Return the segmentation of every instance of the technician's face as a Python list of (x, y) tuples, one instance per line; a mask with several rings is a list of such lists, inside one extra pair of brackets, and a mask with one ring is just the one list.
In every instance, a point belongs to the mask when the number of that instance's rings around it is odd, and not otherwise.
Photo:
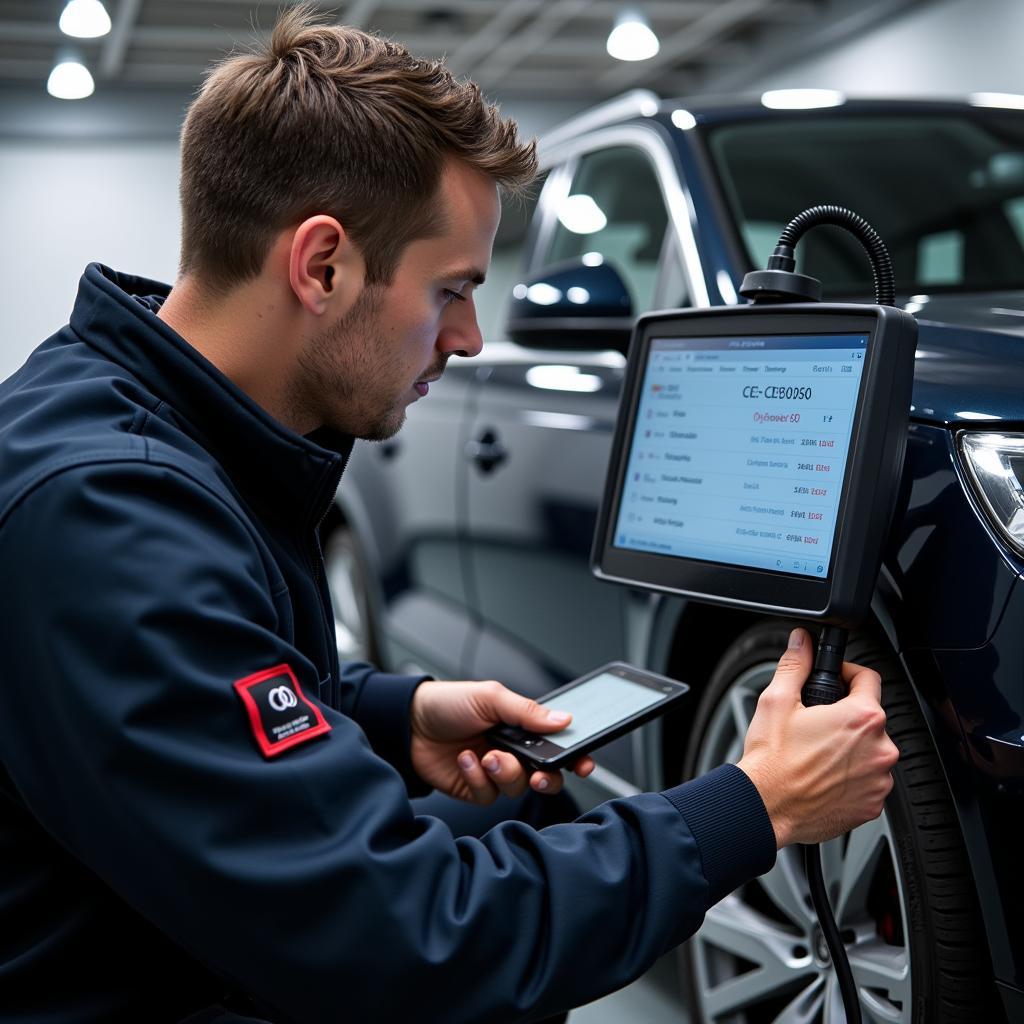
[(440, 376), (450, 355), (475, 356), (483, 347), (472, 294), (487, 270), (500, 213), (496, 186), (490, 179), (458, 162), (450, 161), (443, 175), (439, 196), (443, 221), (442, 234), (410, 243), (402, 254), (391, 285), (366, 287), (353, 308), (312, 343), (302, 365), (324, 408), (323, 419), (333, 427), (358, 437), (380, 440), (394, 435), (404, 423), (407, 406), (427, 394), (429, 383)]

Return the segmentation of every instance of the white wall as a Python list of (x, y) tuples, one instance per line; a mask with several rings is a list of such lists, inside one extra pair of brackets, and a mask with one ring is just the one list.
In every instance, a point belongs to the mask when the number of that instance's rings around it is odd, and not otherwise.
[(162, 280), (173, 280), (177, 263), (179, 227), (177, 196), (178, 148), (175, 142), (114, 142), (0, 141), (0, 223), (4, 235), (0, 249), (0, 308), (3, 318), (0, 334), (0, 380), (12, 373), (38, 343), (66, 323), (86, 263), (96, 260), (119, 269)]
[[(0, 138), (0, 305), (3, 317), (0, 333), (0, 381), (18, 368), (33, 348), (67, 321), (85, 264), (98, 260), (113, 268), (169, 282), (174, 279), (179, 247), (177, 105), (162, 98), (152, 106), (165, 140), (70, 140), (46, 137), (46, 125), (38, 122), (52, 110), (65, 118), (69, 104), (53, 100), (31, 108), (39, 138)], [(501, 104), (502, 114), (517, 118), (524, 137), (540, 134), (578, 110), (580, 102), (558, 101), (543, 103), (511, 100)], [(109, 132), (111, 127), (97, 118), (97, 129)], [(116, 106), (107, 116), (116, 118)]]
[(955, 97), (982, 90), (1024, 94), (1024, 60), (1020, 54), (1024, 40), (1024, 0), (936, 0), (918, 7), (822, 56), (793, 61), (786, 68), (758, 78), (752, 85), (759, 89), (794, 87), (830, 87), (865, 97), (877, 95)]

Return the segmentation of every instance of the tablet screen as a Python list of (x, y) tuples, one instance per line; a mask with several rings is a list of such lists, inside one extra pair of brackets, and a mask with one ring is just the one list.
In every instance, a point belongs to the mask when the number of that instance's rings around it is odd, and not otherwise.
[(750, 337), (656, 338), (651, 341), (612, 545), (620, 548), (827, 579), (861, 378), (869, 337), (861, 333)]

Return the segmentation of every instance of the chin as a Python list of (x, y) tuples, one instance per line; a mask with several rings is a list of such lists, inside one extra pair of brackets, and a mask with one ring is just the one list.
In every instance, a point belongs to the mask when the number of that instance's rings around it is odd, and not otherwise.
[(355, 436), (372, 441), (385, 441), (396, 435), (405, 423), (406, 415), (405, 410), (394, 411), (386, 417), (379, 420), (362, 431), (356, 432)]

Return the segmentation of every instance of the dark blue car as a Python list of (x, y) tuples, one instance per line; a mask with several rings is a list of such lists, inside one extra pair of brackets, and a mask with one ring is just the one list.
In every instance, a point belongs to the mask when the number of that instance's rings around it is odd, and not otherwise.
[[(1024, 814), (1024, 166), (1024, 112), (960, 103), (831, 102), (833, 106), (777, 110), (760, 101), (683, 105), (637, 92), (591, 112), (544, 140), (545, 178), (531, 203), (507, 203), (490, 278), (479, 299), (486, 347), (476, 360), (455, 360), (395, 440), (359, 446), (342, 485), (326, 542), (342, 654), (368, 652), (390, 668), (420, 668), (445, 678), (496, 678), (535, 696), (606, 661), (620, 658), (687, 681), (694, 691), (687, 708), (603, 750), (594, 778), (576, 788), (582, 802), (663, 786), (739, 757), (744, 732), (792, 624), (597, 582), (587, 568), (632, 319), (649, 309), (734, 304), (744, 272), (763, 266), (785, 222), (807, 206), (834, 202), (859, 212), (882, 234), (893, 256), (899, 304), (918, 315), (920, 335), (903, 493), (869, 620), (852, 637), (847, 656), (881, 671), (890, 732), (902, 752), (884, 816), (825, 846), (825, 873), (868, 1022), (1024, 1021), (1024, 885), (1017, 829)], [(809, 905), (801, 861), (787, 848), (771, 873), (720, 901), (679, 956), (685, 998), (694, 1021), (742, 1024), (841, 1020), (836, 980)], [(871, 299), (870, 270), (857, 242), (840, 230), (818, 228), (800, 245), (800, 267), (824, 281), (826, 299)]]

